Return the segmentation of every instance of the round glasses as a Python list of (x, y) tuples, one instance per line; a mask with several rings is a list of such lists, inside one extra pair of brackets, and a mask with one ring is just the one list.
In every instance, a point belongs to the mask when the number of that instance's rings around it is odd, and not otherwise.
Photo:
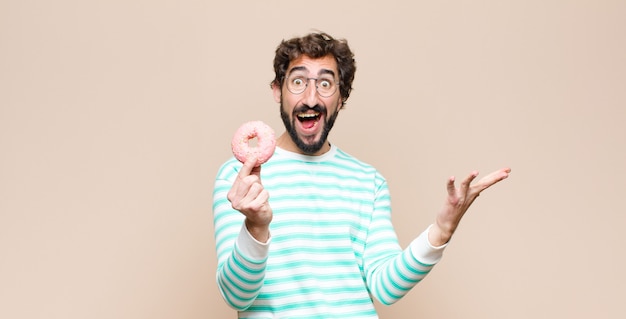
[(304, 92), (307, 88), (310, 80), (314, 80), (316, 89), (319, 95), (323, 97), (329, 97), (333, 95), (337, 90), (338, 85), (335, 80), (331, 75), (327, 75), (323, 74), (317, 78), (310, 78), (302, 74), (295, 73), (290, 75), (287, 79), (286, 85), (288, 90), (293, 94), (300, 94)]

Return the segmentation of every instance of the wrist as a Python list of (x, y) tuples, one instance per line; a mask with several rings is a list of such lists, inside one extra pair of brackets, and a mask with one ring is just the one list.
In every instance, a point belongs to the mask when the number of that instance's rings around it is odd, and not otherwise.
[(269, 226), (268, 224), (260, 225), (252, 223), (249, 219), (246, 218), (245, 223), (246, 228), (252, 237), (253, 237), (258, 241), (264, 243), (266, 243), (269, 239)]
[(437, 223), (434, 223), (430, 228), (428, 234), (428, 239), (431, 245), (435, 247), (438, 247), (444, 245), (448, 243), (452, 236), (453, 231), (446, 231), (440, 227)]

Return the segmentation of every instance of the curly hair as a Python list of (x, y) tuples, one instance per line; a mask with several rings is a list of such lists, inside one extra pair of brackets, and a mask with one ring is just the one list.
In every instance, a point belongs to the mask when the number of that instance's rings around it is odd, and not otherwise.
[(337, 63), (339, 78), (339, 90), (344, 103), (348, 98), (352, 89), (352, 84), (356, 70), (356, 66), (353, 53), (350, 49), (345, 39), (335, 39), (331, 36), (322, 32), (317, 33), (311, 33), (302, 37), (297, 37), (287, 40), (283, 40), (277, 48), (274, 60), (275, 79), (270, 83), (281, 88), (284, 81), (287, 70), (291, 61), (303, 55), (309, 56), (311, 58), (321, 58), (330, 54), (334, 57)]

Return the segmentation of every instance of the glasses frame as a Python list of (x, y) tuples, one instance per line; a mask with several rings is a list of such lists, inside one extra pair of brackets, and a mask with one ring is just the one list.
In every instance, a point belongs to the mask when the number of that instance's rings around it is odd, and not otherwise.
[(327, 98), (333, 96), (338, 90), (339, 86), (340, 86), (338, 81), (336, 81), (333, 77), (332, 80), (334, 85), (334, 89), (332, 93), (328, 94), (322, 94), (320, 91), (318, 84), (319, 76), (318, 78), (314, 78), (301, 76), (300, 78), (306, 80), (305, 83), (304, 87), (301, 91), (297, 92), (292, 91), (289, 84), (290, 82), (290, 78), (296, 75), (292, 75), (284, 77), (285, 86), (289, 92), (295, 95), (297, 95), (301, 94), (306, 91), (308, 87), (311, 80), (315, 80), (315, 86), (317, 94), (318, 94), (322, 97)]

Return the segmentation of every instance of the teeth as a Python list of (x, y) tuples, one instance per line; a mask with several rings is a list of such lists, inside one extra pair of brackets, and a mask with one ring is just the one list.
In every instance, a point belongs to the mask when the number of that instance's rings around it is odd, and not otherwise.
[(301, 118), (314, 118), (318, 116), (320, 114), (318, 113), (308, 113), (304, 114), (299, 114), (298, 117)]

